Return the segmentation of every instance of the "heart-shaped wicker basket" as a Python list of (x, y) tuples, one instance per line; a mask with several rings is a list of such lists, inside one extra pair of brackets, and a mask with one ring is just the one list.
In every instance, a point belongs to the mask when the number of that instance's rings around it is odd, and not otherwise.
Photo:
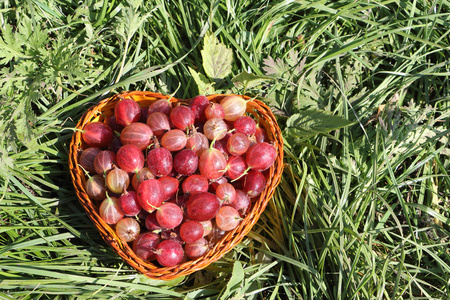
[[(252, 199), (251, 209), (237, 228), (228, 232), (205, 254), (198, 259), (185, 262), (174, 267), (161, 267), (145, 261), (136, 256), (129, 244), (120, 240), (112, 226), (105, 223), (99, 215), (98, 202), (91, 200), (87, 194), (85, 188), (86, 179), (83, 171), (79, 166), (79, 154), (88, 146), (83, 142), (81, 131), (76, 131), (73, 136), (70, 147), (69, 164), (71, 176), (78, 199), (102, 237), (115, 251), (122, 259), (141, 273), (150, 278), (155, 279), (169, 280), (195, 272), (218, 260), (240, 242), (247, 233), (251, 230), (272, 197), (276, 187), (279, 183), (283, 169), (283, 142), (280, 129), (272, 112), (263, 102), (256, 100), (247, 102), (247, 114), (252, 114), (267, 131), (270, 140), (277, 151), (277, 157), (273, 166), (266, 172), (267, 184), (260, 196)], [(190, 99), (178, 99), (157, 93), (142, 91), (133, 91), (120, 93), (104, 100), (89, 109), (80, 119), (76, 128), (81, 129), (88, 123), (102, 120), (112, 114), (116, 104), (122, 98), (131, 97), (143, 108), (160, 99), (170, 99), (172, 103), (189, 104)], [(206, 96), (210, 101), (218, 102), (228, 95), (215, 95)], [(242, 96), (246, 100), (251, 99), (246, 96)]]

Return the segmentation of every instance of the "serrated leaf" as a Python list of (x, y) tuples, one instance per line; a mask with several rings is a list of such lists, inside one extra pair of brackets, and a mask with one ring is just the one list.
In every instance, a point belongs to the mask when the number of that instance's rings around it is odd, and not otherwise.
[(137, 10), (141, 5), (143, 1), (144, 0), (128, 0), (128, 4), (132, 6), (134, 10)]
[(201, 95), (206, 95), (213, 94), (215, 91), (212, 83), (209, 82), (208, 78), (204, 75), (195, 71), (195, 70), (190, 67), (188, 67), (189, 71), (197, 85), (198, 89), (198, 93)]
[(0, 64), (6, 64), (14, 59), (20, 58), (24, 58), (29, 57), (22, 53), (23, 49), (22, 48), (23, 43), (17, 36), (17, 34), (12, 33), (12, 27), (8, 25), (1, 30), (2, 35), (0, 38), (0, 58), (4, 58), (0, 62)]
[(19, 104), (16, 108), (14, 117), (13, 122), (14, 133), (17, 138), (22, 144), (30, 149), (35, 149), (38, 145), (36, 135), (30, 123), (35, 120), (35, 116), (31, 108), (29, 101), (23, 100)]
[(246, 89), (250, 89), (261, 85), (265, 82), (269, 80), (273, 80), (273, 77), (255, 75), (247, 72), (243, 71), (232, 79), (232, 81), (236, 87)]
[(289, 67), (283, 60), (279, 58), (275, 61), (270, 55), (268, 58), (263, 60), (263, 64), (264, 64), (263, 70), (264, 70), (266, 75), (276, 75), (277, 77), (281, 77), (287, 70), (288, 72)]
[(210, 34), (205, 35), (204, 40), (203, 50), (201, 50), (202, 59), (203, 63), (203, 67), (207, 76), (213, 79), (221, 79), (225, 77), (231, 73), (233, 59), (232, 50), (228, 48), (223, 44), (215, 37), (213, 33), (208, 33)]
[(287, 62), (291, 68), (294, 68), (294, 73), (296, 74), (300, 74), (303, 69), (306, 62), (306, 57), (300, 60), (299, 52), (293, 49), (292, 48), (289, 52), (288, 59), (287, 57)]
[(123, 37), (124, 41), (130, 41), (131, 39), (144, 22), (146, 22), (156, 8), (156, 7), (149, 12), (143, 15), (138, 11), (131, 7), (124, 7), (122, 11), (122, 16), (118, 17), (119, 22), (116, 26), (116, 33)]
[(297, 101), (298, 107), (301, 108), (307, 108), (305, 107), (312, 108), (318, 108), (318, 103), (310, 97), (305, 96), (301, 96)]
[(288, 118), (286, 125), (285, 134), (290, 137), (295, 139), (300, 138), (305, 138), (314, 136), (318, 134), (325, 134), (333, 130), (339, 129), (348, 126), (352, 124), (352, 122), (344, 118), (339, 116), (331, 115), (325, 111), (321, 110), (308, 110), (295, 114)]
[(22, 118), (17, 119), (14, 123), (17, 137), (21, 143), (25, 146), (30, 149), (36, 149), (39, 145), (37, 141), (36, 135), (32, 128), (29, 126), (28, 121), (25, 117), (26, 116), (22, 116)]
[(288, 64), (292, 67), (296, 66), (299, 62), (299, 53), (295, 49), (291, 49), (288, 53), (288, 57), (287, 60)]
[(31, 48), (38, 52), (42, 54), (46, 54), (46, 50), (47, 50), (45, 46), (48, 42), (49, 38), (48, 30), (41, 29), (41, 23), (33, 23), (32, 19), (24, 15), (20, 23), (17, 28), (18, 29), (15, 35), (16, 44), (19, 40), (22, 45), (26, 45), (25, 49)]

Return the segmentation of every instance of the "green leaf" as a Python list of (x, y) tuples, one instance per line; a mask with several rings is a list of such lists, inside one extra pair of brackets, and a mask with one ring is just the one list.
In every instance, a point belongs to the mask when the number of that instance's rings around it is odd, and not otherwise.
[(348, 120), (339, 116), (331, 115), (327, 112), (322, 110), (308, 110), (295, 114), (288, 118), (285, 131), (286, 135), (291, 137), (295, 139), (300, 138), (305, 138), (317, 135), (318, 134), (324, 134), (334, 130), (348, 126), (353, 123)]
[(221, 79), (225, 77), (231, 73), (233, 59), (232, 50), (228, 48), (223, 44), (215, 37), (213, 33), (208, 33), (204, 38), (204, 43), (203, 50), (201, 50), (201, 54), (203, 62), (204, 69), (207, 76), (213, 79)]
[(128, 4), (132, 6), (134, 10), (137, 10), (142, 4), (143, 0), (129, 0), (128, 3)]
[(0, 299), (9, 300), (14, 300), (15, 298), (10, 295), (8, 295), (4, 293), (0, 293)]
[(266, 75), (274, 75), (278, 77), (282, 77), (285, 72), (288, 72), (289, 68), (289, 67), (281, 58), (277, 58), (275, 61), (271, 56), (268, 56), (268, 58), (263, 60), (264, 65), (263, 70), (264, 70)]
[(13, 159), (8, 156), (8, 152), (4, 149), (1, 146), (0, 148), (0, 177), (2, 177), (7, 178), (9, 171), (10, 173), (9, 169), (14, 167), (14, 163)]
[(204, 95), (213, 94), (215, 91), (214, 86), (213, 88), (214, 83), (210, 83), (207, 77), (204, 75), (195, 71), (195, 70), (190, 67), (188, 67), (189, 71), (197, 85), (199, 94)]
[[(33, 49), (41, 54), (46, 54), (46, 46), (49, 41), (49, 35), (48, 30), (43, 29), (39, 23), (34, 24), (31, 18), (24, 16), (18, 27), (18, 31), (16, 33), (16, 40), (20, 39), (22, 46), (28, 46), (22, 50), (29, 48)], [(31, 53), (28, 51), (22, 51), (25, 53)]]
[(241, 264), (239, 261), (235, 261), (233, 267), (232, 275), (229, 281), (223, 294), (222, 294), (220, 299), (223, 300), (230, 299), (232, 294), (240, 288), (242, 282), (243, 282), (245, 274)]
[(138, 274), (133, 282), (133, 283), (137, 284), (141, 284), (150, 286), (154, 286), (156, 287), (160, 286), (165, 289), (171, 287), (176, 286), (180, 283), (185, 280), (185, 276), (181, 276), (167, 281), (158, 280), (149, 278), (142, 274)]
[(415, 203), (406, 203), (406, 205), (417, 209), (422, 211), (426, 213), (437, 220), (441, 221), (443, 223), (448, 223), (450, 219), (444, 216), (435, 209), (432, 208), (421, 204)]
[(17, 35), (12, 32), (12, 27), (8, 25), (1, 30), (2, 34), (0, 38), (0, 58), (4, 58), (0, 62), (0, 64), (6, 64), (14, 59), (23, 58), (29, 58), (29, 56), (23, 54), (22, 45), (25, 43), (19, 39)]
[(118, 18), (118, 25), (116, 29), (116, 32), (123, 37), (124, 41), (130, 41), (139, 28), (147, 21), (153, 12), (156, 8), (156, 7), (152, 10), (143, 15), (131, 7), (124, 7), (122, 14), (122, 16)]
[(236, 87), (246, 89), (250, 89), (261, 85), (265, 82), (269, 80), (273, 80), (273, 77), (255, 75), (247, 72), (243, 71), (232, 79), (233, 82)]
[(87, 22), (83, 25), (85, 25), (86, 34), (89, 40), (92, 40), (94, 37), (94, 31), (91, 23)]

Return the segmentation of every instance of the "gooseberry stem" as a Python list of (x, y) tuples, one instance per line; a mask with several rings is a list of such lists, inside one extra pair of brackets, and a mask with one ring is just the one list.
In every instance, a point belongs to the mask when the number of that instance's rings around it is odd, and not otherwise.
[(252, 167), (248, 167), (241, 175), (231, 181), (232, 182), (234, 182), (238, 180), (244, 176), (248, 174), (248, 172), (251, 168)]
[(84, 171), (85, 175), (89, 177), (90, 180), (91, 177), (89, 173), (86, 169), (81, 166), (81, 164), (78, 164), (79, 167)]

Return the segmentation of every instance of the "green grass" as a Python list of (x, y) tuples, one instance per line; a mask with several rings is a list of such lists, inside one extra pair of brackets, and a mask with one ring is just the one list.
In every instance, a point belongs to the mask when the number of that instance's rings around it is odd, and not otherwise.
[[(450, 85), (449, 46), (450, 2), (446, 1), (214, 1), (100, 1), (26, 0), (0, 3), (0, 179), (0, 297), (6, 299), (153, 299), (383, 299), (448, 299), (450, 292), (450, 212), (449, 143)], [(151, 280), (136, 272), (119, 258), (103, 241), (77, 201), (68, 172), (68, 148), (75, 124), (86, 109), (109, 95), (126, 90), (151, 90), (187, 99), (201, 92), (189, 69), (205, 75), (202, 62), (203, 37), (208, 30), (233, 52), (234, 61), (230, 75), (210, 82), (209, 91), (244, 93), (243, 88), (234, 86), (232, 78), (244, 71), (257, 75), (270, 75), (273, 79), (244, 90), (246, 94), (259, 97), (272, 107), (285, 134), (285, 171), (275, 195), (251, 233), (232, 251), (219, 261), (192, 275), (169, 282)], [(351, 120), (352, 125), (325, 133), (297, 137), (290, 124), (290, 118), (317, 109)]]

